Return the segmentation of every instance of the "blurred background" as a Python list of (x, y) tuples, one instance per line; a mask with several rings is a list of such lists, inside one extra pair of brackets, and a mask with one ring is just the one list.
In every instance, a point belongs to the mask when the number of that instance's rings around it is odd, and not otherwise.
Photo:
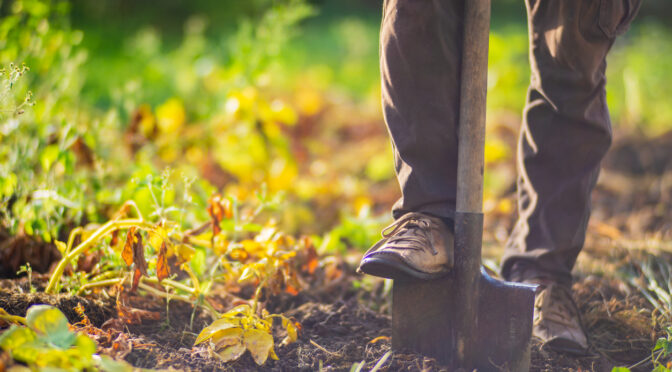
[[(107, 220), (125, 200), (134, 199), (145, 214), (166, 213), (187, 226), (207, 219), (205, 208), (209, 196), (218, 191), (240, 202), (255, 197), (267, 203), (276, 221), (288, 232), (313, 235), (322, 250), (363, 249), (377, 239), (381, 225), (390, 222), (389, 208), (398, 196), (389, 142), (380, 111), (378, 61), (378, 34), (382, 2), (355, 0), (165, 0), (160, 2), (131, 0), (1, 0), (0, 5), (0, 64), (3, 68), (0, 102), (0, 237), (24, 235), (46, 242), (64, 238), (74, 226)], [(672, 52), (671, 3), (664, 0), (648, 0), (629, 31), (617, 41), (609, 57), (607, 95), (616, 134), (614, 155), (606, 166), (635, 175), (657, 166), (667, 170), (672, 118)], [(486, 189), (485, 208), (488, 216), (514, 216), (515, 144), (529, 77), (525, 7), (522, 0), (494, 1), (490, 50)], [(512, 217), (490, 231), (495, 243), (504, 241)]]

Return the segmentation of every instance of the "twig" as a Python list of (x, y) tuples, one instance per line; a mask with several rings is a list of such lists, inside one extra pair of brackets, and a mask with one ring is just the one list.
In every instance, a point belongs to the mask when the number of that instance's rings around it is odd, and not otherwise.
[(632, 370), (633, 369), (640, 366), (644, 365), (650, 361), (653, 357), (653, 352), (652, 355), (651, 355), (644, 359), (628, 367), (628, 369)]
[(195, 235), (199, 235), (204, 232), (212, 225), (212, 221), (207, 221), (200, 226), (196, 228), (187, 230), (184, 233), (183, 242), (187, 242), (188, 238), (191, 236)]
[(341, 354), (337, 352), (332, 352), (321, 346), (311, 339), (310, 342), (311, 344), (320, 350), (332, 356), (342, 357), (342, 354)]

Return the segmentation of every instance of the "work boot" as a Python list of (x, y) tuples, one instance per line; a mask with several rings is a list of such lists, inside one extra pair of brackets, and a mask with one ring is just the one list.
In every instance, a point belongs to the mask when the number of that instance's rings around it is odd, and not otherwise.
[(538, 285), (535, 297), (533, 324), (533, 335), (543, 341), (543, 346), (553, 350), (576, 355), (586, 355), (588, 346), (586, 333), (581, 323), (579, 310), (572, 297), (571, 288), (547, 279), (524, 280), (525, 283)]
[(437, 278), (447, 273), (453, 264), (453, 233), (447, 224), (441, 219), (424, 213), (411, 212), (404, 215), (382, 231), (383, 238), (366, 252), (357, 270), (358, 272), (380, 277), (394, 279), (414, 278), (426, 280)]

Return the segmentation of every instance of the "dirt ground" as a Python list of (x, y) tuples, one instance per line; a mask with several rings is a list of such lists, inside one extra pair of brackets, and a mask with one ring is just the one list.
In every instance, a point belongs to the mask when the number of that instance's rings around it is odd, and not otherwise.
[[(123, 359), (138, 367), (209, 371), (313, 371), (322, 369), (326, 371), (348, 371), (354, 363), (365, 362), (364, 370), (370, 370), (390, 348), (390, 317), (366, 306), (373, 301), (382, 301), (375, 296), (383, 291), (379, 287), (372, 293), (361, 293), (344, 283), (338, 296), (327, 302), (315, 297), (302, 296), (292, 299), (295, 305), (284, 314), (295, 318), (302, 326), (299, 342), (276, 349), (280, 361), (267, 361), (265, 366), (258, 368), (248, 353), (236, 362), (224, 364), (202, 347), (192, 348), (196, 335), (207, 323), (207, 317), (197, 311), (191, 328), (192, 307), (175, 301), (170, 304), (167, 317), (165, 306), (157, 301), (147, 301), (138, 296), (130, 296), (129, 306), (159, 313), (161, 318), (125, 326), (122, 335), (112, 333), (112, 339), (97, 339), (102, 352), (119, 357), (119, 351), (111, 350), (114, 343), (123, 343), (131, 348)], [(532, 345), (532, 371), (609, 371), (614, 365), (629, 365), (645, 358), (649, 353), (655, 334), (645, 313), (633, 313), (633, 309), (648, 309), (646, 300), (635, 293), (630, 293), (619, 281), (590, 276), (575, 283), (576, 296), (591, 338), (591, 355), (578, 358), (545, 350), (535, 341)], [(31, 304), (50, 303), (62, 310), (73, 324), (82, 321), (73, 308), (81, 302), (94, 327), (103, 328), (106, 321), (115, 317), (114, 299), (93, 299), (67, 295), (48, 296), (41, 293), (29, 293), (26, 280), (5, 280), (0, 283), (0, 306), (12, 314), (23, 315)], [(392, 354), (382, 370), (393, 371), (435, 371), (448, 370), (431, 359), (405, 351)], [(274, 307), (271, 302), (269, 311), (280, 311), (285, 309)], [(288, 299), (276, 299), (276, 303), (286, 304)]]
[[(272, 312), (282, 312), (298, 321), (302, 327), (298, 343), (276, 348), (279, 361), (269, 361), (259, 368), (248, 353), (234, 363), (223, 363), (203, 347), (192, 347), (197, 334), (208, 322), (206, 315), (184, 303), (173, 301), (167, 306), (163, 300), (150, 301), (137, 295), (128, 295), (126, 307), (146, 310), (158, 317), (143, 317), (135, 324), (115, 325), (109, 321), (116, 317), (115, 300), (101, 296), (88, 298), (65, 295), (48, 296), (40, 293), (47, 277), (38, 275), (32, 279), (38, 293), (31, 293), (26, 278), (0, 280), (0, 306), (12, 314), (24, 315), (30, 304), (47, 303), (59, 307), (73, 324), (82, 320), (74, 309), (81, 302), (94, 329), (115, 329), (97, 338), (101, 353), (121, 357), (137, 367), (203, 371), (348, 371), (356, 363), (365, 362), (364, 370), (370, 370), (390, 349), (389, 290), (383, 281), (372, 281), (369, 286), (353, 285), (362, 279), (354, 273), (351, 265), (339, 285), (316, 289), (294, 296), (286, 295), (268, 300), (267, 309)], [(661, 327), (655, 324), (656, 315), (652, 305), (635, 287), (628, 283), (627, 274), (639, 262), (653, 256), (670, 262), (672, 227), (669, 212), (672, 208), (672, 172), (667, 163), (672, 156), (672, 134), (659, 137), (655, 143), (629, 139), (616, 142), (608, 158), (593, 199), (595, 208), (585, 249), (577, 265), (573, 289), (590, 339), (590, 354), (580, 358), (546, 350), (535, 340), (532, 345), (531, 371), (610, 371), (613, 366), (630, 366), (650, 356), (652, 347), (661, 335)], [(385, 371), (437, 371), (448, 370), (431, 359), (402, 350), (392, 353), (380, 370)], [(487, 246), (502, 246), (496, 230), (511, 228), (513, 217), (493, 215), (487, 217), (485, 238)], [(485, 254), (495, 256), (501, 252), (495, 249)], [(652, 366), (643, 364), (640, 370), (650, 370)]]

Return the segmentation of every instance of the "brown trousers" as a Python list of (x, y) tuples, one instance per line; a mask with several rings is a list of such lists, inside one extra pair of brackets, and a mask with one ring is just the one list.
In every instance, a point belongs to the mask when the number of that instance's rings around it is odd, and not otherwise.
[[(590, 194), (595, 185), (601, 160), (611, 144), (611, 126), (605, 98), (605, 58), (617, 35), (624, 32), (639, 8), (641, 0), (526, 0), (530, 46), (531, 77), (518, 148), (518, 202), (519, 218), (508, 242), (502, 264), (502, 273), (506, 279), (518, 281), (534, 277), (546, 277), (566, 282), (571, 281), (571, 270), (583, 245), (590, 212)], [(380, 61), (384, 117), (391, 136), (395, 154), (395, 166), (402, 196), (392, 209), (396, 219), (408, 211), (419, 211), (450, 219), (454, 215), (455, 205), (458, 144), (457, 138), (462, 32), (463, 0), (385, 0), (380, 39)]]

